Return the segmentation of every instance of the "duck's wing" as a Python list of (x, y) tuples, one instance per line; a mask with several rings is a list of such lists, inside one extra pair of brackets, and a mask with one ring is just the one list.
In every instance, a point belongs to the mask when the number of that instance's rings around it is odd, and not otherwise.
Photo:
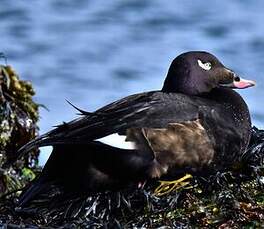
[(187, 96), (180, 94), (167, 94), (157, 91), (154, 91), (132, 95), (124, 98), (105, 106), (98, 110), (92, 113), (85, 112), (83, 116), (67, 123), (60, 125), (51, 131), (38, 137), (25, 145), (18, 151), (18, 157), (35, 147), (60, 144), (82, 144), (87, 143), (114, 133), (125, 134), (126, 130), (130, 128), (146, 127), (149, 128), (159, 128), (166, 127), (170, 123), (196, 119), (198, 117), (199, 107)]

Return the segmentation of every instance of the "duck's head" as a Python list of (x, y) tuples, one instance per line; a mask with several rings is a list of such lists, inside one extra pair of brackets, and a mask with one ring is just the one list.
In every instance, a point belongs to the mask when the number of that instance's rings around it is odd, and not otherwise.
[(255, 85), (255, 82), (251, 80), (247, 80), (243, 79), (231, 70), (224, 66), (216, 57), (209, 53), (200, 51), (192, 51), (180, 55), (173, 60), (170, 67), (162, 89), (163, 92), (178, 92), (187, 94), (192, 95), (197, 95), (210, 92), (213, 88), (222, 87), (234, 88), (241, 89), (253, 86)]

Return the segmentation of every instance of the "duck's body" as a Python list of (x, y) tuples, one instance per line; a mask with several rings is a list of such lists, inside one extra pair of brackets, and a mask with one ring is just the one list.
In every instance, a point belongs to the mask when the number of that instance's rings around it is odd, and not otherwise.
[[(85, 191), (95, 191), (121, 187), (130, 183), (142, 182), (147, 179), (153, 179), (168, 176), (172, 177), (183, 170), (195, 171), (207, 168), (219, 170), (228, 166), (237, 161), (248, 145), (251, 124), (249, 112), (247, 106), (239, 94), (232, 90), (215, 86), (233, 83), (235, 75), (220, 63), (216, 71), (220, 78), (209, 83), (198, 83), (186, 84), (186, 79), (182, 80), (183, 84), (176, 82), (177, 87), (172, 87), (175, 82), (170, 74), (191, 74), (185, 61), (186, 57), (179, 61), (180, 55), (172, 65), (162, 90), (138, 94), (127, 97), (110, 104), (92, 113), (83, 112), (83, 117), (62, 125), (29, 143), (19, 151), (23, 153), (37, 146), (54, 145), (52, 154), (44, 168), (41, 175), (22, 196), (20, 200), (21, 207), (32, 198), (50, 182), (57, 182), (70, 189), (81, 189)], [(130, 149), (122, 149), (100, 142), (103, 138), (113, 134), (124, 135), (127, 141), (132, 143)], [(209, 54), (194, 52), (194, 56), (189, 57), (187, 52), (187, 58), (202, 58), (204, 54), (207, 59)], [(222, 67), (225, 71), (219, 72)], [(184, 68), (178, 68), (182, 64)]]

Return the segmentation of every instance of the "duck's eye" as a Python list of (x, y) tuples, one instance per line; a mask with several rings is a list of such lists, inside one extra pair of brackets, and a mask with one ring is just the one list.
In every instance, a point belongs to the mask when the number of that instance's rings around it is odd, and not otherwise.
[(235, 76), (234, 79), (234, 81), (239, 82), (240, 81), (240, 77), (239, 76)]
[(212, 66), (210, 62), (206, 62), (204, 63), (200, 60), (198, 58), (198, 65), (205, 70), (207, 70), (207, 71), (211, 69)]

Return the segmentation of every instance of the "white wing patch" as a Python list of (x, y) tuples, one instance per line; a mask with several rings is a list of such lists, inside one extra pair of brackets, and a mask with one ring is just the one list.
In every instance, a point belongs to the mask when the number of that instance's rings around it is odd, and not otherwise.
[(207, 71), (211, 69), (212, 66), (210, 62), (205, 62), (204, 64), (201, 60), (197, 59), (199, 60), (197, 61), (199, 66), (205, 70)]
[(117, 148), (124, 149), (132, 150), (136, 148), (134, 142), (128, 141), (126, 141), (126, 136), (124, 135), (120, 135), (116, 133), (109, 135), (99, 139), (97, 139), (95, 140), (103, 143)]

